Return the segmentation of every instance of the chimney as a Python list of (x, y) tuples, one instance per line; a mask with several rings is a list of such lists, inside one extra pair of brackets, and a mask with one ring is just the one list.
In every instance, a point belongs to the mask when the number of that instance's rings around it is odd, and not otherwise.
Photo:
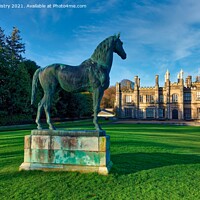
[(138, 76), (135, 76), (134, 79), (134, 89), (137, 89), (139, 87), (138, 82)]
[(192, 76), (188, 76), (186, 79), (186, 87), (190, 88), (192, 85)]
[(183, 80), (184, 76), (183, 78), (184, 74), (184, 73), (182, 69), (181, 70), (178, 74), (177, 79), (178, 77), (178, 83), (182, 85), (184, 84), (184, 78)]
[(159, 87), (159, 75), (156, 75), (155, 78), (155, 86), (158, 87)]
[(167, 71), (165, 75), (165, 82), (169, 81), (170, 79), (170, 74), (167, 68)]

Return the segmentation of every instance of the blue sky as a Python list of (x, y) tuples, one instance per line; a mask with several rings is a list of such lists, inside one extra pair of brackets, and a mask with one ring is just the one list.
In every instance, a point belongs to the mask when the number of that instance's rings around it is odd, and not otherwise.
[(26, 45), (26, 52), (25, 57), (34, 61), (39, 65), (43, 67), (53, 63), (59, 63), (77, 65), (91, 56), (95, 48), (102, 40), (111, 35), (121, 32), (121, 39), (124, 43), (124, 48), (127, 54), (127, 59), (123, 60), (115, 53), (114, 60), (110, 76), (112, 85), (124, 79), (128, 79), (132, 80), (136, 74), (141, 78), (141, 86), (154, 86), (154, 78), (157, 73), (160, 77), (160, 85), (162, 86), (164, 82), (164, 75), (167, 69), (171, 72), (171, 82), (177, 81), (177, 74), (182, 68), (184, 72), (184, 78), (188, 75), (192, 75), (194, 80), (195, 76), (200, 75), (200, 1), (196, 0), (103, 0), (99, 1), (95, 0), (14, 0), (0, 0), (0, 4), (22, 3), (25, 8), (27, 4), (77, 4), (86, 5), (86, 8), (78, 9), (69, 8), (61, 9), (57, 8), (47, 9), (32, 9), (28, 8), (20, 9), (0, 9), (0, 26), (4, 29), (6, 34), (10, 34), (14, 25), (20, 29), (22, 38)]

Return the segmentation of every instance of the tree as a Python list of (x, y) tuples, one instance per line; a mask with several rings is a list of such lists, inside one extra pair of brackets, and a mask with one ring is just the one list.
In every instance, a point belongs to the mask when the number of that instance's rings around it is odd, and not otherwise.
[(0, 66), (0, 116), (7, 115), (8, 113), (7, 109), (7, 105), (10, 100), (10, 91), (8, 85), (8, 84), (10, 80), (10, 78), (11, 70), (7, 67), (1, 63)]
[(20, 35), (20, 31), (15, 27), (13, 27), (13, 30), (11, 36), (8, 36), (6, 39), (7, 46), (9, 59), (8, 61), (11, 67), (16, 67), (19, 62), (23, 61), (22, 53), (25, 53), (25, 44), (21, 42), (22, 39)]
[[(12, 123), (13, 117), (17, 119), (21, 119), (21, 116), (27, 115), (32, 117), (32, 110), (35, 109), (30, 106), (31, 92), (31, 84), (33, 75), (35, 70), (39, 68), (34, 61), (28, 60), (24, 60), (22, 55), (25, 51), (25, 46), (22, 42), (22, 39), (20, 35), (20, 31), (15, 27), (14, 27), (11, 35), (6, 37), (2, 28), (0, 28), (0, 119), (1, 117), (0, 123), (7, 116), (10, 116), (6, 118)], [(37, 100), (41, 97), (41, 91), (39, 88), (39, 94)]]
[[(43, 95), (43, 91), (39, 83), (38, 88), (36, 101), (35, 106), (31, 107), (30, 103), (31, 95), (31, 85), (32, 79), (34, 72), (40, 67), (33, 61), (29, 60), (25, 60), (22, 55), (25, 51), (25, 46), (20, 35), (20, 31), (14, 26), (11, 36), (6, 36), (0, 26), (0, 124), (12, 123), (18, 121), (31, 117), (36, 114), (37, 104), (41, 99)], [(55, 93), (53, 102), (52, 103), (52, 115), (55, 117), (76, 117), (89, 116), (93, 113), (92, 108), (92, 98), (91, 94), (76, 94), (68, 93), (59, 89)], [(17, 121), (13, 121), (14, 118)]]
[(116, 94), (116, 90), (115, 86), (112, 86), (108, 88), (108, 89), (104, 91), (104, 95), (101, 102), (101, 108), (114, 108), (115, 98)]
[(27, 70), (29, 74), (31, 79), (32, 79), (33, 76), (35, 72), (38, 68), (41, 68), (36, 64), (37, 63), (31, 60), (24, 60), (23, 62), (25, 66), (25, 67)]
[(6, 41), (6, 37), (2, 28), (0, 26), (0, 115), (6, 115), (7, 113), (5, 106), (8, 100), (9, 94), (10, 94), (8, 86), (10, 70), (11, 69), (7, 68), (7, 62), (6, 48), (7, 50)]
[(6, 65), (5, 64), (6, 58), (5, 60), (6, 56), (5, 54), (6, 50), (6, 42), (5, 44), (6, 38), (4, 32), (0, 26), (0, 66)]
[(16, 71), (12, 71), (13, 75), (11, 79), (10, 77), (10, 85), (11, 99), (11, 103), (9, 107), (10, 114), (24, 114), (29, 112), (30, 110), (30, 106), (31, 88), (31, 78), (29, 74), (25, 64), (22, 62), (17, 66), (17, 70)]
[[(89, 93), (70, 93), (60, 89), (59, 96), (60, 97), (55, 99), (57, 99), (56, 109), (57, 111), (57, 116), (62, 117), (76, 117), (91, 116), (93, 112), (92, 101), (92, 95)], [(57, 98), (57, 95), (56, 96)]]

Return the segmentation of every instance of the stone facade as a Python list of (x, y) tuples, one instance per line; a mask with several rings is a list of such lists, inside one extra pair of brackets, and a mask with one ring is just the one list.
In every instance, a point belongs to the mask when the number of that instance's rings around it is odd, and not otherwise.
[(159, 87), (159, 77), (160, 76), (156, 75), (155, 80), (155, 87), (140, 87), (140, 79), (136, 75), (134, 79), (134, 84), (130, 81), (126, 81), (126, 85), (119, 83), (116, 84), (116, 99), (115, 103), (117, 114), (119, 118), (147, 119), (152, 119), (163, 120), (167, 119), (169, 120), (173, 119), (182, 120), (200, 120), (200, 76), (197, 76), (195, 81), (192, 83), (192, 77), (188, 76), (184, 82), (182, 69), (178, 75), (178, 81), (174, 83), (171, 83), (170, 78), (170, 74), (168, 70), (165, 75), (165, 80), (164, 87)]

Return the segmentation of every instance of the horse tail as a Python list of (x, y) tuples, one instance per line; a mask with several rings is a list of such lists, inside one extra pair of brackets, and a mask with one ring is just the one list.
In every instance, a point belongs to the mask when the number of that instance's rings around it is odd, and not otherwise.
[(36, 95), (36, 91), (38, 83), (39, 78), (39, 74), (41, 70), (41, 68), (40, 68), (36, 70), (33, 76), (32, 85), (32, 91), (31, 100), (31, 104), (32, 106), (35, 100)]

